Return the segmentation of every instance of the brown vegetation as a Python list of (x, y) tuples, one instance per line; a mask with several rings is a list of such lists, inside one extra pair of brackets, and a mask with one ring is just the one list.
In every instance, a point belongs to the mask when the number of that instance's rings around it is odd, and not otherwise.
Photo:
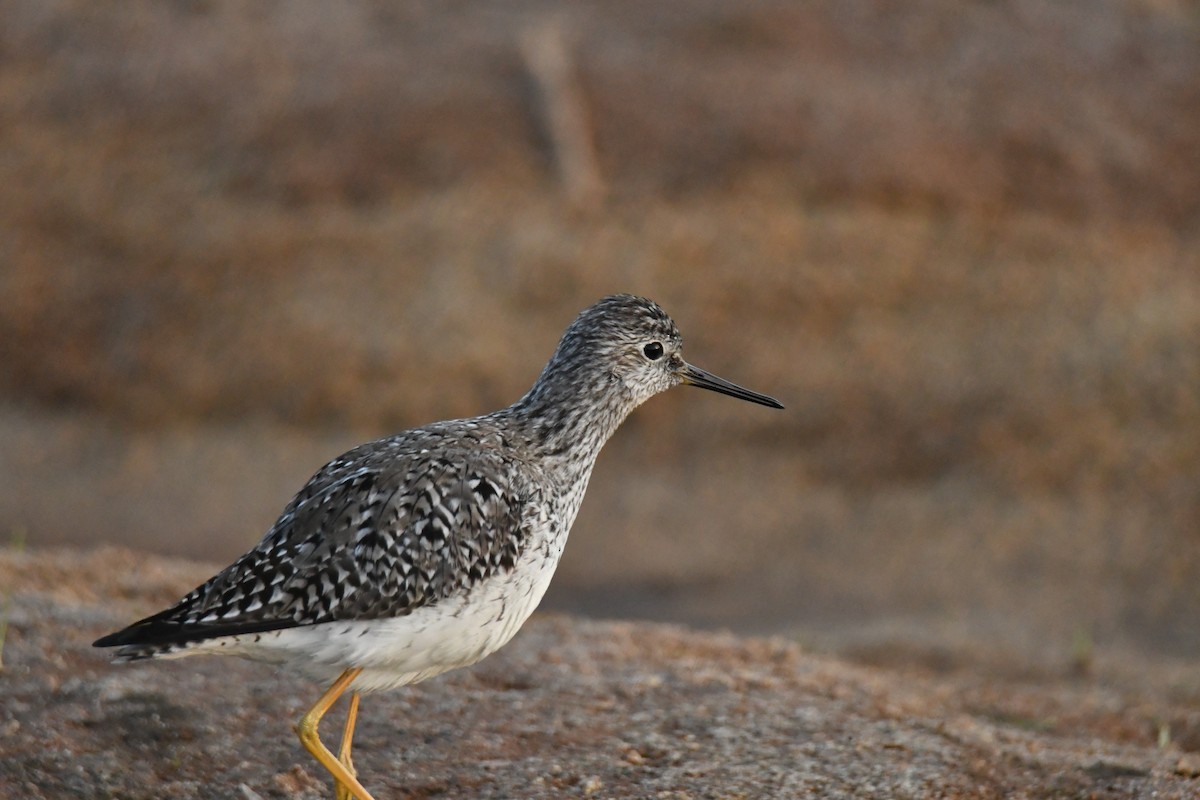
[(696, 363), (784, 399), (789, 411), (771, 415), (679, 390), (643, 408), (604, 454), (549, 602), (560, 609), (786, 632), (868, 659), (974, 663), (1013, 659), (1057, 672), (1113, 659), (1200, 655), (1200, 204), (1200, 18), (1188, 2), (814, 3), (601, 3), (561, 9), (609, 198), (591, 214), (565, 207), (519, 37), (553, 12), (541, 4), (144, 4), (113, 10), (93, 3), (7, 2), (0, 38), (0, 530), (27, 530), (30, 544), (118, 542), (223, 561), (256, 539), (304, 478), (345, 445), (402, 427), (507, 404), (528, 386), (572, 314), (604, 293), (627, 289), (656, 297), (678, 318)]

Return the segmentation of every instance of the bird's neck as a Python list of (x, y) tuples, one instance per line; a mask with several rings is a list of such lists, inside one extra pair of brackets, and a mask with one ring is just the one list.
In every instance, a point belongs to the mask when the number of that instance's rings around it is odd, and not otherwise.
[(586, 463), (587, 472), (603, 446), (637, 404), (616, 377), (610, 374), (564, 369), (551, 363), (531, 390), (506, 411), (516, 420), (528, 435), (530, 443), (542, 458), (553, 461)]

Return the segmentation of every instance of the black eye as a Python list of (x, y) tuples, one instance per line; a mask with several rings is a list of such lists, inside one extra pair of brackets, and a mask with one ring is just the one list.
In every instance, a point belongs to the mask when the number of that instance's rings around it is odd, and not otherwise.
[(651, 360), (657, 360), (663, 355), (664, 351), (662, 343), (658, 342), (651, 342), (644, 346), (643, 351), (646, 357)]

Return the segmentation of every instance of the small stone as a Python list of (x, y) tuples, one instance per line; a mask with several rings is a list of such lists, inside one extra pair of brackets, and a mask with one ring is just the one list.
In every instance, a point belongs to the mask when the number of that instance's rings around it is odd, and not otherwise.
[(262, 796), (256, 792), (245, 783), (240, 783), (239, 789), (245, 799), (246, 800), (263, 800)]
[(1176, 774), (1190, 778), (1196, 778), (1200, 777), (1200, 755), (1196, 754), (1186, 754), (1178, 760), (1174, 770)]

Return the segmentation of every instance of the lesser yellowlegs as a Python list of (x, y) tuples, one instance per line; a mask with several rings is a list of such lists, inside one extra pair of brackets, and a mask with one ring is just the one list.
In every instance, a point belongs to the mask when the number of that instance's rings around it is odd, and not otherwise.
[[(694, 385), (779, 409), (778, 401), (728, 382), (683, 361), (681, 337), (672, 319), (653, 301), (617, 294), (589, 307), (571, 324), (531, 390), (511, 407), (480, 417), (436, 423), (359, 446), (325, 465), (296, 495), (258, 545), (172, 607), (96, 641), (96, 647), (119, 646), (115, 661), (178, 657), (202, 653), (230, 654), (293, 666), (331, 685), (296, 726), (303, 745), (333, 775), (338, 799), (372, 800), (353, 770), (350, 747), (360, 692), (404, 685), (477, 662), (508, 642), (540, 602), (562, 553), (599, 451), (627, 415), (648, 398), (679, 384)], [(321, 717), (345, 691), (351, 690), (350, 710), (337, 756), (325, 747), (316, 730)]]

